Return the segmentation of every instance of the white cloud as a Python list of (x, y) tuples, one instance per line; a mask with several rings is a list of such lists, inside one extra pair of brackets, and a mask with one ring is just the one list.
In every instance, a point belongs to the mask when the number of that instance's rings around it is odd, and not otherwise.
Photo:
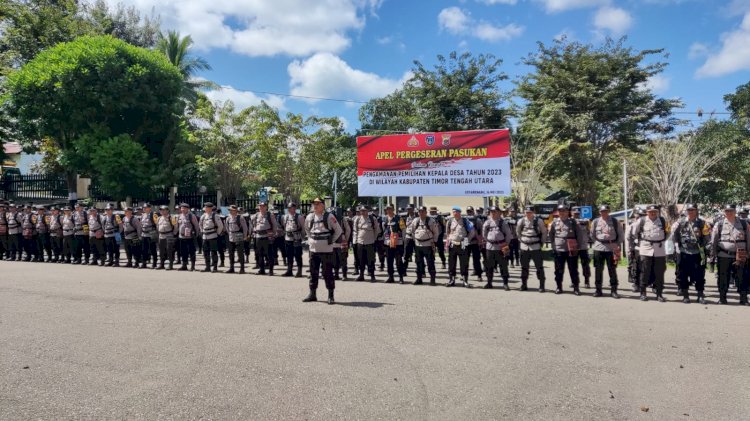
[(438, 23), (441, 29), (449, 32), (455, 35), (469, 35), (488, 42), (505, 41), (518, 37), (525, 31), (524, 27), (513, 23), (503, 26), (498, 26), (482, 21), (474, 21), (468, 13), (457, 7), (451, 7), (442, 10), (438, 16)]
[(441, 11), (438, 16), (438, 21), (440, 28), (448, 31), (454, 34), (460, 34), (466, 32), (468, 29), (470, 21), (470, 17), (458, 7), (450, 7), (442, 10)]
[[(296, 95), (323, 98), (330, 98), (360, 100), (368, 100), (372, 98), (384, 96), (391, 93), (403, 85), (411, 76), (410, 72), (405, 73), (401, 79), (391, 79), (353, 68), (339, 57), (329, 53), (318, 53), (303, 61), (296, 60), (289, 64), (288, 69), (290, 80), (291, 94)], [(311, 98), (308, 102), (316, 102), (317, 100)]]
[(239, 90), (231, 86), (226, 85), (217, 90), (213, 90), (206, 92), (206, 96), (214, 103), (221, 102), (225, 102), (231, 100), (234, 105), (236, 110), (241, 110), (259, 104), (264, 101), (272, 107), (281, 110), (285, 110), (285, 102), (282, 97), (274, 95), (269, 95), (265, 97), (259, 96), (252, 92)]
[(610, 0), (536, 0), (544, 6), (545, 10), (549, 13), (554, 13), (577, 9), (609, 5)]
[(694, 59), (706, 57), (709, 53), (709, 48), (706, 44), (695, 42), (690, 46), (688, 54), (688, 59)]
[(277, 0), (273, 1), (251, 0), (202, 0), (198, 1), (170, 0), (123, 0), (124, 4), (136, 6), (142, 13), (150, 14), (152, 10), (161, 17), (164, 27), (177, 29), (184, 35), (191, 34), (198, 49), (222, 48), (250, 56), (271, 56), (278, 55), (305, 56), (319, 52), (340, 52), (351, 45), (349, 33), (364, 28), (367, 12), (373, 16), (384, 0)]
[(597, 30), (604, 31), (608, 31), (611, 35), (616, 36), (624, 35), (631, 26), (633, 20), (629, 12), (620, 8), (607, 6), (599, 9), (594, 16), (594, 25)]
[(722, 76), (743, 70), (750, 70), (750, 11), (745, 15), (739, 28), (733, 31), (722, 34), (721, 38), (722, 42), (721, 48), (718, 52), (710, 53), (704, 64), (696, 72), (696, 77), (717, 77)]
[(476, 37), (485, 41), (493, 42), (498, 41), (506, 41), (520, 36), (524, 31), (524, 27), (513, 23), (505, 26), (495, 26), (485, 23), (479, 23), (474, 30), (474, 34)]
[(651, 90), (652, 93), (660, 95), (666, 93), (669, 89), (671, 85), (671, 78), (661, 74), (657, 74), (649, 78), (644, 85), (645, 88)]

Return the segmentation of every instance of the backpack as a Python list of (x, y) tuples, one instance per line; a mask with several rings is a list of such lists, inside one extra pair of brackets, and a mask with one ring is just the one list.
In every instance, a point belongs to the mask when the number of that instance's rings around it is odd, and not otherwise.
[[(613, 243), (617, 243), (619, 240), (619, 233), (617, 229), (618, 223), (617, 219), (611, 216), (609, 218), (612, 223), (612, 224), (615, 229), (615, 237), (613, 241)], [(594, 239), (596, 239), (596, 226), (594, 226)], [(641, 219), (641, 224), (645, 223), (645, 221)], [(667, 225), (663, 224), (663, 228)], [(642, 229), (643, 225), (641, 225)], [(662, 217), (659, 218), (663, 219)], [(600, 219), (602, 218), (597, 218)]]
[[(647, 217), (642, 217), (639, 222), (638, 233), (638, 241), (642, 240), (642, 236), (643, 228), (644, 228)], [(664, 235), (665, 241), (664, 239), (665, 242), (667, 238), (666, 225), (666, 220), (663, 216), (659, 216), (659, 219), (662, 225), (662, 230)]]
[[(322, 222), (325, 228), (332, 236), (334, 232), (330, 227), (329, 228), (328, 221), (330, 214), (329, 212), (325, 211), (323, 214), (323, 218)], [(308, 225), (308, 230), (310, 230), (311, 232), (314, 222), (315, 219), (313, 215)]]
[[(717, 231), (720, 236), (723, 228), (724, 221), (726, 220), (725, 218), (721, 218), (721, 220), (717, 223), (718, 231)], [(736, 220), (740, 221), (741, 225), (742, 225), (743, 231), (747, 231), (747, 229), (748, 225), (746, 221), (739, 218), (736, 218)]]
[[(541, 240), (542, 236), (542, 234), (539, 228), (539, 223), (540, 219), (539, 217), (535, 215), (533, 220), (532, 222), (533, 228), (537, 237)], [(522, 217), (521, 222), (522, 220), (522, 226), (521, 230), (525, 229), (527, 219)]]
[(290, 217), (294, 223), (296, 228), (298, 228), (291, 232), (298, 232), (302, 231), (302, 227), (298, 224), (298, 215), (295, 213), (294, 215), (288, 214), (284, 215), (285, 219), (284, 221), (283, 219), (283, 223), (285, 226), (287, 221)]

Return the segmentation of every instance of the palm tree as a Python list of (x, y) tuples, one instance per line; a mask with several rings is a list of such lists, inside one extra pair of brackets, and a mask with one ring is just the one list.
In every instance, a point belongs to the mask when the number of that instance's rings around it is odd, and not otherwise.
[(177, 31), (169, 30), (166, 35), (160, 32), (156, 46), (156, 50), (161, 52), (167, 57), (170, 62), (180, 70), (184, 80), (184, 85), (182, 94), (182, 98), (186, 105), (191, 105), (196, 103), (202, 91), (219, 88), (219, 86), (213, 82), (203, 79), (198, 79), (194, 76), (198, 71), (211, 70), (211, 67), (206, 60), (201, 57), (195, 56), (190, 53), (193, 43), (193, 41), (190, 35), (183, 37)]

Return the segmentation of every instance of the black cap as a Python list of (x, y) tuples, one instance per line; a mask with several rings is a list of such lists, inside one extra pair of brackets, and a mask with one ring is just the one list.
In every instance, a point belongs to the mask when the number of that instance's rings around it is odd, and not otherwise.
[(105, 206), (105, 210), (114, 210), (115, 208), (113, 204), (109, 203)]
[(135, 210), (137, 212), (144, 210), (140, 207), (136, 207)]
[(268, 203), (264, 201), (260, 201), (258, 204), (258, 207), (262, 206), (266, 206), (267, 208), (268, 204)]
[(123, 210), (126, 212), (130, 211), (131, 213), (133, 210), (133, 208), (131, 207), (127, 207)]
[(697, 204), (693, 203), (689, 203), (691, 204), (687, 204), (686, 209), (687, 210), (698, 210), (698, 208)]
[(287, 208), (292, 208), (292, 207), (296, 208), (297, 206), (297, 204), (293, 202), (291, 202), (287, 204)]
[(214, 206), (215, 205), (211, 202), (205, 202), (203, 206), (205, 208), (213, 208)]
[(357, 207), (357, 210), (360, 211), (369, 211), (369, 208), (368, 207), (364, 205), (361, 205)]
[(354, 210), (350, 207), (347, 207), (346, 210), (346, 212), (351, 212)]
[(740, 209), (739, 213), (742, 214), (748, 214), (748, 208), (744, 208), (744, 207)]
[(379, 207), (375, 206), (377, 207), (373, 207), (372, 210), (372, 211), (376, 212), (379, 211)]
[(638, 211), (639, 216), (645, 216), (646, 214), (646, 210), (644, 208), (640, 208)]
[(478, 206), (477, 211), (484, 211), (484, 208), (483, 207), (479, 207)]
[(8, 207), (11, 208), (17, 208), (17, 206), (13, 203), (9, 203)]
[(70, 206), (65, 206), (63, 209), (63, 211), (71, 211), (71, 210)]
[(388, 206), (387, 204), (385, 208), (386, 210), (389, 209), (393, 209), (391, 210), (395, 209), (395, 206), (392, 204), (388, 204)]
[(467, 212), (474, 211), (474, 208), (471, 206), (467, 206), (466, 209)]
[(580, 207), (576, 206), (575, 206), (571, 208), (571, 212), (576, 213), (580, 213)]
[(159, 210), (169, 210), (169, 207), (167, 205), (163, 205), (159, 207)]
[(153, 206), (149, 203), (145, 203), (143, 206), (143, 209), (152, 207)]
[(38, 210), (46, 210), (46, 207), (42, 205), (37, 205), (36, 208)]
[(228, 209), (231, 211), (233, 210), (236, 211), (238, 210), (238, 207), (235, 205), (230, 205)]
[(439, 209), (435, 206), (432, 206), (428, 209), (431, 211), (436, 211)]
[(525, 212), (535, 212), (534, 206), (530, 205), (528, 205), (524, 207)]
[(489, 212), (498, 211), (500, 211), (500, 209), (496, 206), (490, 206), (488, 209)]
[(49, 209), (52, 211), (59, 211), (59, 208), (57, 206), (53, 206)]
[(324, 203), (323, 199), (319, 198), (321, 197), (317, 197), (311, 201), (313, 202), (311, 203)]
[(568, 206), (563, 204), (561, 204), (557, 206), (557, 210), (560, 211), (564, 210), (565, 211), (569, 210)]
[(732, 204), (728, 204), (723, 207), (724, 211), (736, 211), (736, 205)]
[(659, 209), (660, 208), (656, 205), (652, 205), (654, 204), (647, 206), (646, 210), (649, 211), (658, 211)]
[(190, 205), (186, 203), (180, 203), (179, 206), (181, 208), (188, 208), (189, 210), (190, 206)]
[(78, 207), (83, 207), (84, 203), (80, 201), (79, 201), (75, 203), (75, 206)]
[(420, 206), (418, 209), (418, 211), (425, 211), (425, 212), (427, 211), (427, 207), (425, 206)]
[(603, 204), (604, 205), (600, 205), (599, 210), (600, 212), (605, 211), (610, 211), (610, 207), (609, 205)]

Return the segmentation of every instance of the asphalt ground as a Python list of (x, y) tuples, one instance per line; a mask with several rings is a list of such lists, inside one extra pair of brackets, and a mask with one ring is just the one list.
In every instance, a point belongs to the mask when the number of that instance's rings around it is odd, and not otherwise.
[[(737, 306), (737, 294), (730, 294), (731, 306), (718, 306), (714, 275), (708, 274), (710, 305), (684, 304), (674, 294), (673, 275), (668, 273), (668, 303), (640, 302), (623, 281), (622, 299), (594, 298), (591, 288), (580, 297), (571, 295), (566, 281), (566, 294), (538, 293), (533, 275), (527, 292), (519, 292), (519, 270), (511, 269), (513, 291), (473, 289), (371, 283), (337, 282), (336, 305), (301, 302), (308, 290), (307, 279), (29, 263), (0, 262), (0, 420), (56, 419), (410, 419), (737, 420), (750, 420), (750, 308)], [(553, 285), (550, 262), (546, 262), (548, 288)], [(322, 283), (319, 298), (326, 298)]]

